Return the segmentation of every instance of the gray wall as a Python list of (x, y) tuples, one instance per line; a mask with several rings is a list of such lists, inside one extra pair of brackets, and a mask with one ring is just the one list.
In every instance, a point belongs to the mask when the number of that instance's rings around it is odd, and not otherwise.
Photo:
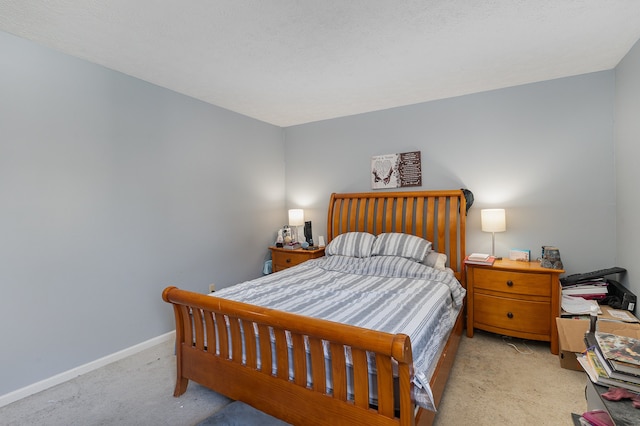
[(507, 232), (496, 234), (496, 253), (506, 257), (510, 248), (530, 249), (534, 258), (540, 256), (540, 245), (558, 245), (567, 273), (583, 272), (615, 265), (615, 198), (613, 136), (614, 106), (614, 71), (606, 71), (381, 111), (285, 128), (287, 170), (286, 181), (288, 207), (304, 206), (312, 217), (315, 235), (322, 235), (326, 231), (325, 214), (330, 192), (370, 191), (370, 157), (376, 155), (421, 150), (422, 156), (423, 185), (420, 189), (446, 189), (469, 188), (475, 194), (475, 203), (469, 214), (466, 251), (491, 252), (491, 235), (480, 231), (480, 208), (504, 207), (507, 211)]
[(640, 43), (638, 41), (616, 69), (616, 141), (615, 145), (617, 214), (617, 256), (620, 265), (628, 269), (625, 283), (636, 295), (640, 297), (640, 266), (638, 262), (640, 255), (640, 227), (638, 219), (640, 212), (640, 170), (638, 166), (640, 154)]
[(490, 251), (490, 236), (480, 231), (479, 210), (486, 207), (507, 208), (507, 232), (496, 235), (498, 255), (506, 255), (509, 247), (528, 248), (538, 257), (542, 244), (558, 245), (568, 274), (620, 264), (639, 275), (633, 264), (638, 231), (633, 217), (638, 205), (635, 164), (640, 106), (640, 53), (637, 45), (616, 70), (539, 83), (281, 129), (239, 115), (0, 33), (0, 250), (0, 335), (12, 351), (0, 351), (0, 395), (159, 335), (173, 328), (170, 308), (160, 301), (160, 291), (169, 284), (203, 292), (212, 281), (221, 287), (258, 276), (276, 229), (285, 222), (285, 208), (303, 207), (316, 236), (325, 234), (327, 201), (331, 192), (369, 191), (370, 156), (418, 150), (422, 151), (423, 189), (470, 188), (477, 198), (468, 221), (468, 251)]
[(173, 330), (172, 308), (161, 300), (161, 290), (169, 284), (204, 292), (212, 282), (222, 287), (261, 275), (263, 262), (277, 229), (284, 221), (284, 173), (282, 129), (212, 106), (104, 68), (56, 52), (0, 32), (0, 283), (0, 334), (3, 348), (0, 352), (0, 391), (1, 395)]

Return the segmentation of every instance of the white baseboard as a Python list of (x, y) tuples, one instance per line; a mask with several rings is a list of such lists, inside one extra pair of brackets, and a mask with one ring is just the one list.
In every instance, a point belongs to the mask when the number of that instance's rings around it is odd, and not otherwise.
[(69, 370), (9, 393), (0, 396), (0, 407), (4, 406), (21, 399), (47, 389), (104, 366), (130, 356), (164, 342), (175, 338), (175, 330), (167, 333), (101, 358)]

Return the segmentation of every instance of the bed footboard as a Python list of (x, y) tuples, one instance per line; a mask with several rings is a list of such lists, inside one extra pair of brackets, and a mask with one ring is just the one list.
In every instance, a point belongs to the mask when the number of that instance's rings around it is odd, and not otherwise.
[[(274, 310), (183, 290), (168, 286), (163, 293), (163, 300), (173, 305), (176, 324), (177, 375), (174, 397), (185, 393), (189, 380), (193, 380), (233, 399), (242, 401), (264, 412), (293, 424), (318, 425), (322, 424), (415, 425), (414, 405), (411, 401), (411, 378), (412, 358), (410, 338), (403, 334), (390, 334)], [(373, 376), (368, 374), (368, 356), (374, 356), (377, 374)], [(371, 406), (369, 398), (371, 389), (377, 389), (377, 405)], [(331, 377), (333, 389), (329, 391), (326, 386), (327, 375)], [(325, 363), (325, 349), (330, 354), (331, 363)], [(394, 387), (394, 364), (397, 364), (397, 379)]]

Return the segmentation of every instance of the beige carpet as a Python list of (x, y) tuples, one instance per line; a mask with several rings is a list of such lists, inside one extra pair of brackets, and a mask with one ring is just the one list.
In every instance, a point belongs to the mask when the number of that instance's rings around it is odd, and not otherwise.
[(463, 336), (453, 369), (443, 397), (435, 424), (440, 426), (457, 425), (572, 425), (571, 412), (582, 414), (586, 410), (585, 389), (586, 377), (584, 373), (560, 368), (558, 356), (550, 354), (548, 343), (527, 341), (476, 331), (473, 338)]
[(185, 394), (177, 398), (173, 397), (176, 373), (175, 367), (174, 342), (168, 341), (116, 362), (95, 370), (36, 394), (0, 408), (0, 425), (5, 426), (130, 426), (162, 426), (195, 425), (229, 403), (229, 399), (195, 383), (190, 383)]
[[(194, 383), (190, 384), (186, 393), (177, 399), (172, 397), (175, 374), (175, 361), (172, 342), (167, 342), (123, 360), (109, 365), (32, 396), (0, 408), (0, 425), (58, 426), (62, 425), (195, 425), (229, 403), (228, 399)], [(579, 372), (560, 369), (558, 357), (550, 354), (548, 344), (527, 342), (532, 354), (519, 353), (498, 336), (477, 332), (473, 339), (463, 338), (436, 422), (439, 426), (460, 425), (572, 425), (570, 412), (582, 413), (587, 408), (584, 396), (585, 375)], [(528, 351), (520, 339), (512, 339), (508, 343), (515, 343), (520, 350)]]

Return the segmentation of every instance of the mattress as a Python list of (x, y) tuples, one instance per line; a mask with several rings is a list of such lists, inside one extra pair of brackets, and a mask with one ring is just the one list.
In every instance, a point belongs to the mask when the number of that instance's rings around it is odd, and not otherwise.
[[(413, 372), (413, 398), (417, 405), (434, 411), (434, 404), (429, 383), (441, 351), (452, 329), (463, 302), (465, 290), (450, 271), (439, 270), (401, 257), (391, 256), (375, 256), (364, 258), (335, 255), (309, 261), (286, 270), (219, 290), (214, 295), (220, 297), (288, 312), (385, 332), (407, 334), (411, 340), (414, 365)], [(370, 374), (375, 374), (375, 363), (370, 361)], [(327, 386), (330, 390), (330, 376)], [(371, 400), (375, 404), (375, 394)]]

